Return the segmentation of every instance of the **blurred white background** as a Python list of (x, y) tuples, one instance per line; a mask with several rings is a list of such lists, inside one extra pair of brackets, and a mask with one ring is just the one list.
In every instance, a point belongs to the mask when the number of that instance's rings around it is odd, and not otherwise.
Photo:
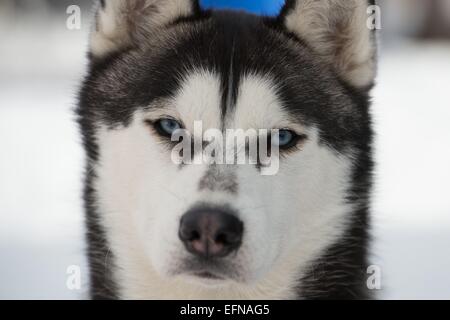
[[(83, 158), (78, 131), (73, 114), (79, 82), (85, 73), (87, 41), (91, 13), (89, 1), (2, 1), (0, 5), (0, 134), (0, 299), (81, 299), (86, 297), (87, 276), (84, 252), (83, 214), (81, 200)], [(383, 7), (379, 75), (374, 94), (373, 111), (377, 134), (377, 175), (374, 196), (374, 263), (382, 267), (382, 287), (380, 297), (386, 299), (450, 299), (450, 126), (450, 0), (423, 1), (411, 0), (381, 1)], [(66, 29), (66, 7), (71, 4), (82, 5), (82, 30)], [(78, 264), (82, 269), (83, 288), (71, 292), (66, 285), (67, 267)], [(443, 14), (440, 19), (435, 12)]]

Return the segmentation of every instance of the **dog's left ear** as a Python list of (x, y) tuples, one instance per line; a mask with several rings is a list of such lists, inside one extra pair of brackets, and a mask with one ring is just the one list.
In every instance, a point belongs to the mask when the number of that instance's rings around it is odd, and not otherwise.
[(148, 38), (162, 32), (164, 27), (180, 18), (187, 18), (193, 16), (199, 9), (198, 0), (97, 0), (97, 7), (95, 27), (91, 35), (90, 44), (90, 52), (92, 57), (97, 58), (101, 58), (118, 51), (131, 47), (135, 47)]
[(343, 79), (356, 88), (366, 88), (374, 83), (376, 64), (375, 58), (376, 52), (374, 35), (367, 24), (368, 18), (369, 0), (288, 0), (279, 17), (285, 28), (307, 43), (313, 50), (331, 64)]

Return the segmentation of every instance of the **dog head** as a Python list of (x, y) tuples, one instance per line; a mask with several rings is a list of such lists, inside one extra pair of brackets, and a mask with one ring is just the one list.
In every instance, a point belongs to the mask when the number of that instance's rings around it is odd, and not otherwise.
[[(373, 36), (366, 24), (368, 3), (355, 0), (306, 0), (288, 1), (278, 17), (271, 18), (226, 11), (203, 11), (195, 0), (100, 0), (90, 44), (91, 69), (82, 89), (79, 112), (88, 152), (96, 217), (104, 230), (117, 267), (117, 277), (132, 286), (145, 286), (144, 273), (169, 281), (214, 288), (228, 285), (253, 286), (285, 277), (294, 280), (302, 275), (302, 269), (345, 232), (351, 212), (366, 195), (355, 188), (358, 161), (368, 157), (371, 133), (368, 112), (368, 92), (374, 80), (375, 68)], [(226, 144), (228, 132), (247, 132), (256, 129), (256, 135), (244, 139), (234, 150)], [(208, 161), (222, 150), (236, 160), (238, 154), (244, 154), (244, 163)], [(252, 140), (258, 151), (267, 151), (276, 167), (261, 163), (260, 154), (250, 155)], [(178, 141), (171, 138), (181, 129), (184, 137)], [(182, 159), (191, 161), (174, 162), (174, 154), (182, 154)], [(191, 145), (202, 146), (201, 151), (186, 150)], [(182, 151), (176, 148), (184, 141)], [(268, 167), (275, 170), (266, 175)]]

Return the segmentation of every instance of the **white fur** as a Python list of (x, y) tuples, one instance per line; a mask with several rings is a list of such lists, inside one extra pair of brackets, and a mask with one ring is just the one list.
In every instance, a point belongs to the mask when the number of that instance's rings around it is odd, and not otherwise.
[[(282, 161), (279, 173), (274, 176), (263, 176), (251, 165), (235, 166), (239, 189), (235, 195), (217, 191), (199, 191), (198, 184), (207, 169), (207, 165), (191, 165), (181, 169), (170, 161), (170, 152), (160, 144), (158, 139), (144, 123), (144, 119), (166, 114), (179, 118), (188, 126), (195, 120), (204, 120), (205, 128), (220, 127), (219, 109), (221, 95), (218, 75), (204, 71), (197, 71), (186, 78), (180, 91), (166, 103), (163, 110), (154, 110), (148, 113), (137, 112), (129, 127), (110, 129), (103, 127), (96, 133), (100, 149), (100, 160), (96, 169), (98, 178), (95, 185), (99, 199), (99, 210), (111, 249), (116, 259), (115, 275), (122, 298), (150, 299), (283, 299), (294, 298), (294, 289), (307, 264), (317, 258), (324, 249), (342, 235), (347, 223), (348, 206), (344, 202), (351, 166), (350, 160), (319, 144), (317, 129), (297, 126), (296, 130), (302, 130), (309, 138), (298, 152), (289, 155)], [(232, 205), (239, 213), (239, 218), (243, 221), (245, 232), (242, 246), (232, 262), (240, 271), (240, 281), (229, 281), (225, 283), (204, 283), (181, 274), (174, 275), (172, 271), (182, 264), (182, 258), (190, 257), (178, 237), (179, 220), (185, 211), (199, 201)], [(227, 128), (263, 128), (284, 127), (292, 124), (282, 108), (270, 79), (250, 74), (242, 80), (235, 113), (227, 116)]]
[(357, 87), (364, 87), (370, 85), (375, 77), (375, 44), (370, 30), (367, 26), (367, 14), (368, 2), (364, 0), (298, 0), (293, 10), (286, 16), (285, 23), (287, 28), (303, 39), (332, 65), (348, 82)]
[(90, 45), (92, 54), (97, 57), (102, 57), (110, 53), (132, 45), (135, 40), (137, 46), (140, 41), (150, 34), (159, 32), (159, 28), (180, 17), (188, 16), (193, 10), (191, 1), (183, 0), (107, 0), (105, 8), (99, 8), (97, 14), (97, 20), (95, 28), (91, 35)]

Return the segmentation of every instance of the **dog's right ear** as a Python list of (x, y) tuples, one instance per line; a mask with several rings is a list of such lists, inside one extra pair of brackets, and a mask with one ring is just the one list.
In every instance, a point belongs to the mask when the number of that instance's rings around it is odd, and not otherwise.
[(101, 58), (115, 52), (131, 47), (136, 46), (147, 37), (154, 33), (158, 32), (164, 26), (178, 19), (193, 16), (199, 9), (198, 0), (100, 0), (97, 5), (96, 20), (95, 28), (91, 34), (90, 45), (90, 53), (95, 58)]

